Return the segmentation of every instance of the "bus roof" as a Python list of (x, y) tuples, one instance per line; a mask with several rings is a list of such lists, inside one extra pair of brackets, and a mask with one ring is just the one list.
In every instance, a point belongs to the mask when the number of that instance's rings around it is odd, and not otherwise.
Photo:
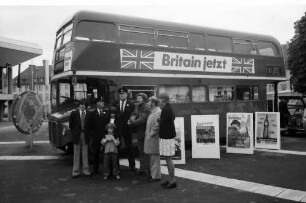
[(267, 35), (258, 34), (243, 32), (229, 30), (205, 27), (194, 25), (183, 24), (174, 22), (170, 22), (155, 20), (144, 18), (126, 16), (114, 14), (94, 12), (90, 11), (77, 11), (72, 17), (68, 19), (63, 23), (61, 27), (65, 26), (68, 23), (72, 20), (80, 21), (83, 20), (101, 21), (108, 22), (112, 22), (116, 24), (123, 24), (139, 26), (170, 30), (177, 31), (197, 33), (211, 34), (214, 35), (226, 36), (241, 39), (257, 40), (268, 41), (273, 42), (279, 46), (280, 45), (277, 39), (271, 36)]

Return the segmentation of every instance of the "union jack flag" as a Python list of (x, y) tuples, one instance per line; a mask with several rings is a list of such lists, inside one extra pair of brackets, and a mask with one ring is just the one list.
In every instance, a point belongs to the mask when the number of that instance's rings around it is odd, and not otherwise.
[(252, 58), (238, 58), (232, 57), (232, 70), (231, 68), (232, 73), (240, 73), (249, 74), (253, 74), (255, 73), (254, 66), (254, 59)]
[(153, 69), (154, 63), (154, 51), (139, 50), (133, 49), (122, 49), (120, 50), (121, 58), (121, 69)]

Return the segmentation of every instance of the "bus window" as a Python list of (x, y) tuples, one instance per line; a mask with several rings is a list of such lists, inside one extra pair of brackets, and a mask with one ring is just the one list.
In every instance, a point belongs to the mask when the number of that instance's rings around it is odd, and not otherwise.
[(136, 101), (136, 94), (139, 93), (145, 93), (148, 97), (148, 98), (152, 96), (156, 96), (156, 86), (137, 86), (132, 85), (126, 86), (128, 85), (123, 85), (125, 86), (121, 86), (129, 90), (130, 95), (129, 95), (131, 99)]
[(78, 84), (74, 85), (74, 99), (77, 100), (86, 99), (87, 97), (87, 87), (86, 83), (76, 83)]
[(192, 101), (195, 102), (205, 102), (206, 100), (206, 87), (204, 86), (194, 86), (196, 87), (192, 87)]
[(171, 47), (184, 48), (188, 48), (188, 33), (170, 31), (164, 30), (158, 30), (158, 45), (160, 46)]
[(147, 28), (132, 26), (120, 25), (119, 27), (119, 31), (120, 41), (124, 43), (140, 44), (147, 45), (154, 45), (154, 29), (152, 28)]
[(275, 46), (271, 42), (267, 42), (259, 41), (258, 44), (258, 50), (260, 55), (272, 56), (276, 56), (279, 55), (279, 54)]
[(229, 37), (225, 37), (219, 36), (208, 35), (207, 38), (207, 49), (210, 51), (228, 52), (232, 52), (231, 39)]
[(239, 100), (258, 100), (258, 86), (237, 86), (236, 89), (236, 99)]
[(62, 35), (59, 35), (56, 40), (56, 42), (55, 49), (59, 48), (61, 45), (62, 39)]
[(51, 107), (54, 108), (55, 108), (57, 104), (56, 99), (57, 89), (56, 88), (56, 84), (52, 84), (51, 87)]
[(73, 24), (68, 25), (64, 30), (63, 33), (63, 44), (67, 43), (67, 42), (71, 41), (72, 30)]
[(236, 53), (245, 54), (251, 54), (255, 55), (257, 54), (257, 50), (256, 49), (257, 45), (250, 41), (251, 40), (236, 39), (234, 41), (234, 49)]
[(209, 89), (209, 100), (212, 102), (225, 101), (229, 101), (233, 100), (234, 92), (234, 87), (230, 86), (210, 86)]
[(68, 83), (59, 83), (59, 97), (60, 95), (59, 104), (61, 105), (65, 105), (63, 104), (69, 103), (70, 99), (70, 84)]
[(75, 36), (74, 38), (77, 40), (83, 40), (87, 41), (91, 40), (94, 41), (111, 42), (115, 42), (116, 36), (116, 27), (114, 24), (110, 23), (91, 22), (89, 21), (82, 21), (77, 24), (77, 26)]
[(204, 50), (205, 48), (204, 39), (204, 35), (200, 34), (192, 33), (190, 35), (190, 48), (200, 50)]
[(190, 102), (190, 98), (189, 93), (190, 91), (188, 86), (160, 86), (159, 89), (159, 93), (166, 92), (169, 94), (170, 99), (170, 103), (186, 103)]

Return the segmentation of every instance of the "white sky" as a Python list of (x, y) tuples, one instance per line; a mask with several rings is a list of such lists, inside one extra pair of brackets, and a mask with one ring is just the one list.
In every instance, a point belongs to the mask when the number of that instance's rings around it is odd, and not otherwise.
[[(43, 50), (43, 55), (22, 64), (22, 70), (26, 69), (29, 64), (38, 65), (42, 65), (42, 60), (47, 59), (51, 65), (56, 31), (65, 19), (69, 17), (78, 10), (86, 10), (103, 12), (168, 21), (232, 30), (262, 34), (271, 35), (278, 39), (282, 45), (290, 40), (294, 34), (294, 22), (300, 19), (306, 11), (306, 0), (225, 0), (216, 0), (212, 1), (200, 0), (186, 0), (182, 1), (166, 0), (113, 0), (93, 1), (89, 0), (85, 1), (76, 1), (52, 0), (53, 3), (36, 0), (10, 0), (7, 4), (0, 3), (0, 36), (35, 43), (39, 45)], [(16, 76), (17, 72), (17, 68), (13, 68), (13, 75)]]

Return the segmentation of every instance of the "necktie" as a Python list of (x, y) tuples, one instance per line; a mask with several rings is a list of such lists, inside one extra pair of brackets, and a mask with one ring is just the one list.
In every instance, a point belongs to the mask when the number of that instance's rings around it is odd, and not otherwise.
[(84, 130), (85, 116), (85, 111), (82, 111), (81, 116), (81, 120), (82, 130)]
[(121, 100), (121, 112), (125, 111), (124, 110), (124, 100)]

